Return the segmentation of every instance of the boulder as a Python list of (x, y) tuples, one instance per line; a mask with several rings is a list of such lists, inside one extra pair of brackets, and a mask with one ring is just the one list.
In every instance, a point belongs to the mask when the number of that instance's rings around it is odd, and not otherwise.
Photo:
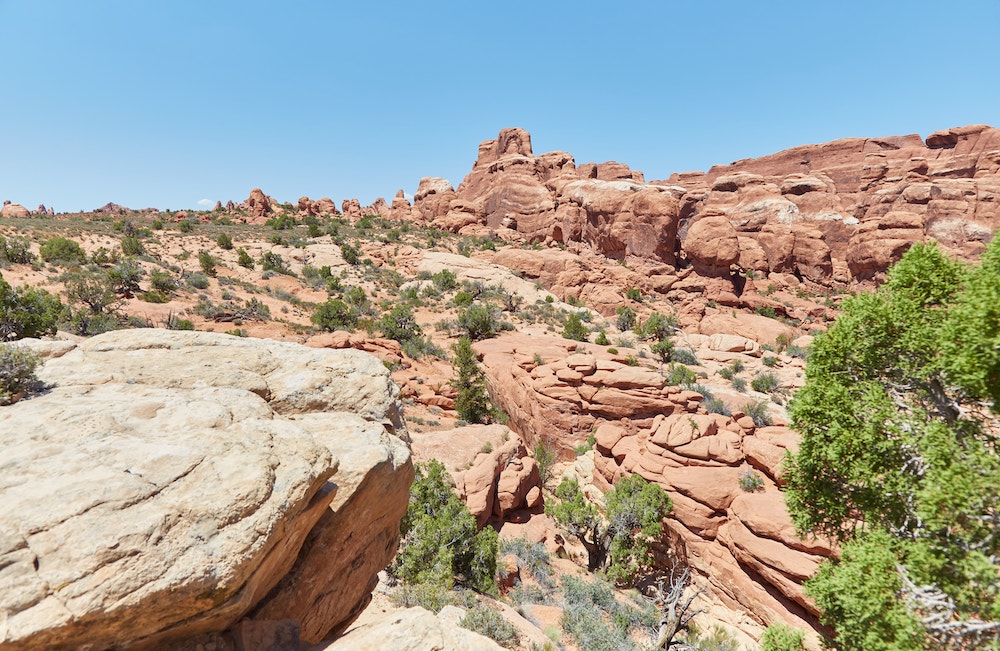
[(3, 648), (135, 647), (165, 648), (191, 637), (223, 631), (243, 618), (299, 621), (304, 641), (316, 642), (347, 625), (367, 601), (373, 580), (394, 554), (413, 472), (396, 389), (383, 365), (373, 357), (353, 350), (315, 350), (292, 344), (206, 333), (159, 330), (122, 330), (85, 340), (47, 360), (39, 373), (48, 391), (0, 410), (0, 440), (5, 451), (0, 492), (6, 507), (0, 516), (0, 605), (5, 614), (0, 639)]

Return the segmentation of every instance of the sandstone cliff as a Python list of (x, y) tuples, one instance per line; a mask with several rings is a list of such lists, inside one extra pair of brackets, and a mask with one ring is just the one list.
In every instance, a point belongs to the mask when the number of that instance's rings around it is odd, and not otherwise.
[(36, 342), (31, 345), (48, 357), (39, 375), (50, 386), (45, 393), (0, 409), (0, 430), (4, 447), (0, 491), (4, 505), (0, 525), (0, 649), (111, 648), (165, 648), (191, 637), (221, 632), (241, 620), (295, 620), (303, 640), (314, 643), (349, 624), (367, 602), (377, 574), (393, 556), (413, 474), (407, 436), (399, 411), (398, 390), (376, 358), (353, 350), (317, 350), (289, 344), (206, 333), (134, 330), (111, 332), (80, 343)]
[(644, 182), (643, 175), (619, 163), (577, 165), (567, 152), (533, 155), (529, 134), (521, 129), (503, 129), (496, 139), (482, 142), (473, 169), (456, 189), (441, 179), (423, 179), (416, 193), (414, 209), (434, 225), (454, 231), (477, 232), (487, 228), (505, 237), (558, 243), (583, 242), (609, 258), (641, 257), (672, 265), (689, 266), (706, 277), (726, 277), (737, 271), (786, 273), (815, 282), (867, 280), (883, 272), (912, 242), (933, 239), (960, 256), (976, 256), (1000, 222), (1000, 131), (982, 124), (936, 132), (924, 140), (916, 135), (881, 138), (853, 138), (795, 148), (764, 157), (711, 168), (710, 172), (675, 174), (665, 181)]

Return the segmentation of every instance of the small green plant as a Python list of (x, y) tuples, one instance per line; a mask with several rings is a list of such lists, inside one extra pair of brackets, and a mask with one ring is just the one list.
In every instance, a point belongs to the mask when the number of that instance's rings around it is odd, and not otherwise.
[(609, 346), (610, 342), (605, 332), (601, 329), (595, 339), (595, 344), (605, 346)]
[(469, 610), (459, 622), (460, 626), (492, 639), (502, 646), (508, 648), (515, 648), (518, 640), (516, 628), (498, 612), (492, 608), (480, 605)]
[(481, 423), (486, 422), (494, 416), (495, 410), (487, 394), (485, 376), (479, 367), (476, 355), (471, 345), (471, 341), (468, 337), (462, 336), (453, 348), (455, 355), (453, 365), (457, 376), (451, 382), (457, 393), (455, 401), (456, 409), (461, 419), (473, 423)]
[(747, 388), (747, 379), (740, 377), (733, 377), (731, 381), (732, 386), (737, 392), (745, 393)]
[(263, 254), (261, 260), (261, 267), (264, 272), (270, 271), (285, 275), (294, 275), (281, 255), (277, 253), (268, 251)]
[(687, 365), (698, 365), (699, 361), (693, 350), (682, 348), (673, 350), (670, 357), (671, 361)]
[(577, 341), (586, 341), (589, 332), (578, 313), (570, 313), (565, 320), (562, 335), (564, 338)]
[(178, 224), (178, 228), (180, 232), (185, 233), (189, 233), (193, 232), (196, 224), (195, 220), (187, 219), (182, 219)]
[(342, 300), (335, 298), (331, 298), (318, 306), (311, 317), (311, 321), (322, 329), (329, 331), (340, 330), (351, 331), (356, 326), (359, 315), (354, 309)]
[(738, 481), (740, 489), (746, 492), (756, 492), (762, 490), (764, 486), (764, 482), (763, 478), (760, 474), (753, 470), (748, 469), (740, 473)]
[(0, 277), (0, 341), (7, 342), (27, 337), (39, 337), (51, 334), (55, 334), (58, 322), (66, 309), (59, 298), (45, 291), (26, 286), (14, 288)]
[(675, 351), (673, 342), (666, 338), (665, 340), (659, 341), (653, 344), (649, 349), (655, 354), (664, 362), (670, 361)]
[(637, 318), (635, 310), (627, 306), (626, 307), (618, 308), (616, 325), (619, 331), (625, 332), (634, 328), (637, 322)]
[(763, 364), (767, 367), (772, 368), (777, 366), (779, 359), (775, 356), (764, 356), (762, 359)]
[(763, 401), (753, 401), (746, 403), (741, 410), (748, 416), (750, 416), (756, 426), (761, 427), (772, 425), (772, 420), (768, 410), (767, 404)]
[(239, 265), (252, 270), (255, 266), (253, 259), (244, 248), (239, 248), (237, 251)]
[(779, 623), (775, 623), (768, 626), (761, 639), (761, 651), (805, 651), (804, 635), (803, 632)]
[(346, 242), (340, 245), (341, 255), (345, 263), (354, 266), (358, 265), (360, 260), (360, 251), (349, 243)]
[(639, 302), (643, 302), (643, 297), (641, 292), (638, 288), (632, 287), (626, 290), (626, 298), (632, 301)]
[(769, 372), (759, 372), (751, 381), (751, 388), (756, 391), (763, 393), (770, 393), (776, 390), (780, 387), (780, 382), (774, 374)]
[(199, 264), (202, 270), (207, 276), (214, 277), (216, 274), (216, 259), (206, 251), (201, 251), (198, 255)]
[(543, 438), (540, 437), (532, 449), (532, 453), (538, 468), (542, 487), (546, 484), (551, 475), (552, 464), (557, 460), (557, 456), (556, 452), (550, 444)]
[(125, 256), (132, 257), (141, 255), (145, 253), (145, 248), (141, 239), (135, 235), (128, 235), (122, 238), (121, 245), (122, 252)]
[(33, 351), (21, 345), (7, 344), (0, 344), (0, 405), (10, 405), (41, 387), (41, 383), (36, 376), (36, 370), (39, 364), (39, 358)]
[(232, 250), (234, 246), (231, 236), (227, 233), (220, 233), (216, 240), (217, 245), (224, 250)]
[(209, 286), (209, 280), (207, 276), (201, 273), (191, 273), (187, 278), (187, 282), (190, 287), (197, 289), (207, 289)]
[[(449, 588), (459, 576), (472, 588), (487, 592), (494, 590), (498, 541), (497, 532), (490, 526), (479, 531), (475, 519), (455, 493), (445, 466), (436, 459), (424, 464), (417, 464), (415, 478), (410, 490), (410, 502), (400, 526), (402, 540), (399, 553), (390, 569), (391, 573), (410, 585), (426, 584)], [(455, 545), (453, 541), (462, 541), (462, 545)]]
[(500, 313), (496, 307), (487, 303), (478, 303), (459, 310), (457, 318), (458, 325), (473, 342), (495, 336), (500, 328)]
[(45, 262), (60, 266), (73, 266), (85, 264), (87, 258), (86, 254), (78, 242), (73, 240), (57, 236), (50, 239), (43, 243), (40, 249), (40, 255)]

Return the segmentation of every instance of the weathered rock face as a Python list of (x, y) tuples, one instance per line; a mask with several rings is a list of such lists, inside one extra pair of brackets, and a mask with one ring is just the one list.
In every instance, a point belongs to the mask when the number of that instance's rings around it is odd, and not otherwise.
[[(0, 210), (0, 216), (7, 218), (26, 218), (30, 216), (30, 211), (20, 204), (14, 203), (6, 203)], [(44, 205), (39, 207), (44, 210)]]
[[(638, 474), (663, 486), (675, 504), (668, 522), (670, 552), (684, 557), (712, 586), (712, 594), (727, 607), (761, 626), (777, 621), (808, 629), (818, 627), (815, 608), (803, 594), (802, 583), (834, 549), (823, 542), (797, 538), (780, 495), (784, 452), (797, 446), (799, 437), (784, 426), (757, 427), (752, 419), (737, 410), (729, 417), (705, 412), (702, 393), (667, 385), (665, 376), (653, 368), (627, 365), (626, 360), (607, 354), (607, 348), (536, 335), (508, 334), (476, 344), (494, 401), (510, 416), (508, 424), (532, 446), (541, 439), (564, 459), (574, 458), (573, 448), (594, 434), (593, 468), (581, 478), (589, 495), (598, 495), (626, 475)], [(727, 360), (739, 355), (760, 356), (760, 344), (787, 332), (769, 329), (768, 324), (788, 328), (779, 322), (751, 314), (745, 322), (708, 324), (707, 331), (720, 327), (718, 332), (688, 335), (688, 341), (707, 356)], [(747, 493), (740, 487), (742, 474), (756, 471), (762, 483), (762, 492)], [(730, 334), (739, 326), (747, 336)]]
[(242, 618), (299, 620), (304, 641), (315, 642), (348, 624), (368, 598), (373, 579), (395, 553), (399, 520), (405, 511), (413, 471), (398, 405), (398, 391), (377, 359), (356, 351), (317, 350), (286, 343), (161, 330), (132, 330), (107, 333), (79, 344), (38, 342), (35, 346), (50, 357), (39, 374), (51, 390), (0, 410), (0, 435), (5, 449), (0, 494), (7, 506), (0, 515), (0, 649), (109, 647), (164, 648), (189, 637), (225, 630)]
[(968, 258), (979, 254), (1000, 221), (1000, 130), (981, 124), (935, 132), (923, 140), (917, 135), (883, 138), (854, 138), (793, 148), (768, 156), (714, 167), (707, 173), (674, 174), (665, 183), (684, 187), (682, 229), (710, 210), (725, 215), (739, 234), (742, 268), (760, 271), (791, 272), (813, 280), (865, 280), (882, 273), (915, 241), (935, 240), (952, 253)]
[(472, 170), (455, 191), (444, 179), (422, 179), (415, 196), (415, 205), (425, 219), (440, 227), (455, 231), (477, 224), (495, 230), (511, 229), (532, 240), (558, 242), (589, 242), (604, 255), (620, 259), (627, 255), (652, 257), (673, 263), (679, 205), (670, 188), (643, 184), (642, 174), (618, 163), (590, 164), (577, 169), (573, 157), (562, 151), (534, 156), (529, 134), (521, 128), (503, 129), (497, 138), (480, 143), (478, 157)]
[(979, 254), (1000, 222), (1000, 129), (977, 125), (933, 133), (925, 141), (915, 135), (875, 139), (856, 138), (798, 147), (764, 157), (712, 168), (708, 173), (675, 174), (667, 180), (645, 183), (642, 173), (617, 163), (577, 165), (565, 151), (533, 155), (529, 134), (521, 129), (503, 129), (496, 139), (481, 142), (474, 167), (455, 191), (444, 179), (422, 179), (415, 196), (415, 207), (422, 219), (454, 232), (513, 231), (530, 240), (565, 244), (582, 241), (604, 256), (619, 259), (632, 256), (674, 266), (681, 249), (699, 275), (724, 278), (730, 270), (788, 274), (822, 284), (870, 279), (884, 272), (913, 242), (933, 239), (954, 254), (969, 258)]
[(252, 189), (248, 198), (241, 205), (249, 211), (249, 218), (252, 223), (263, 223), (271, 212), (275, 203), (273, 199), (265, 194), (259, 187)]

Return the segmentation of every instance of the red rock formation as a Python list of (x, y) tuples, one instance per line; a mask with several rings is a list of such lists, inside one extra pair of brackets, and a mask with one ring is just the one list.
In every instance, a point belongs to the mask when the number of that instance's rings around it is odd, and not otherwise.
[(875, 139), (855, 138), (793, 148), (768, 156), (714, 167), (707, 173), (674, 174), (665, 183), (684, 187), (682, 228), (710, 209), (725, 214), (739, 233), (742, 268), (793, 273), (812, 280), (862, 280), (878, 276), (914, 242), (933, 239), (952, 252), (968, 258), (977, 255), (1000, 222), (1000, 131), (982, 124), (936, 132), (923, 141), (916, 135)]
[(26, 218), (30, 216), (30, 212), (23, 206), (21, 204), (6, 202), (0, 210), (0, 216), (7, 218)]
[[(503, 129), (497, 138), (481, 143), (475, 165), (456, 190), (443, 179), (422, 178), (413, 205), (425, 221), (455, 232), (468, 228), (515, 231), (531, 240), (561, 243), (583, 242), (604, 256), (620, 259), (632, 256), (675, 267), (681, 249), (700, 277), (724, 279), (736, 271), (786, 274), (796, 279), (826, 284), (876, 278), (915, 241), (935, 240), (951, 252), (968, 258), (977, 255), (1000, 222), (1000, 130), (979, 124), (933, 133), (924, 141), (915, 135), (883, 138), (854, 138), (794, 148), (768, 156), (714, 167), (707, 173), (674, 174), (667, 180), (646, 184), (641, 173), (616, 162), (576, 165), (569, 153), (555, 152), (535, 156), (528, 133), (521, 129)], [(743, 285), (734, 279), (732, 286), (714, 285), (707, 288), (740, 299)], [(396, 215), (406, 214), (401, 204)]]
[(241, 205), (249, 211), (249, 221), (252, 223), (263, 223), (271, 212), (276, 202), (259, 188), (252, 189), (248, 198)]

